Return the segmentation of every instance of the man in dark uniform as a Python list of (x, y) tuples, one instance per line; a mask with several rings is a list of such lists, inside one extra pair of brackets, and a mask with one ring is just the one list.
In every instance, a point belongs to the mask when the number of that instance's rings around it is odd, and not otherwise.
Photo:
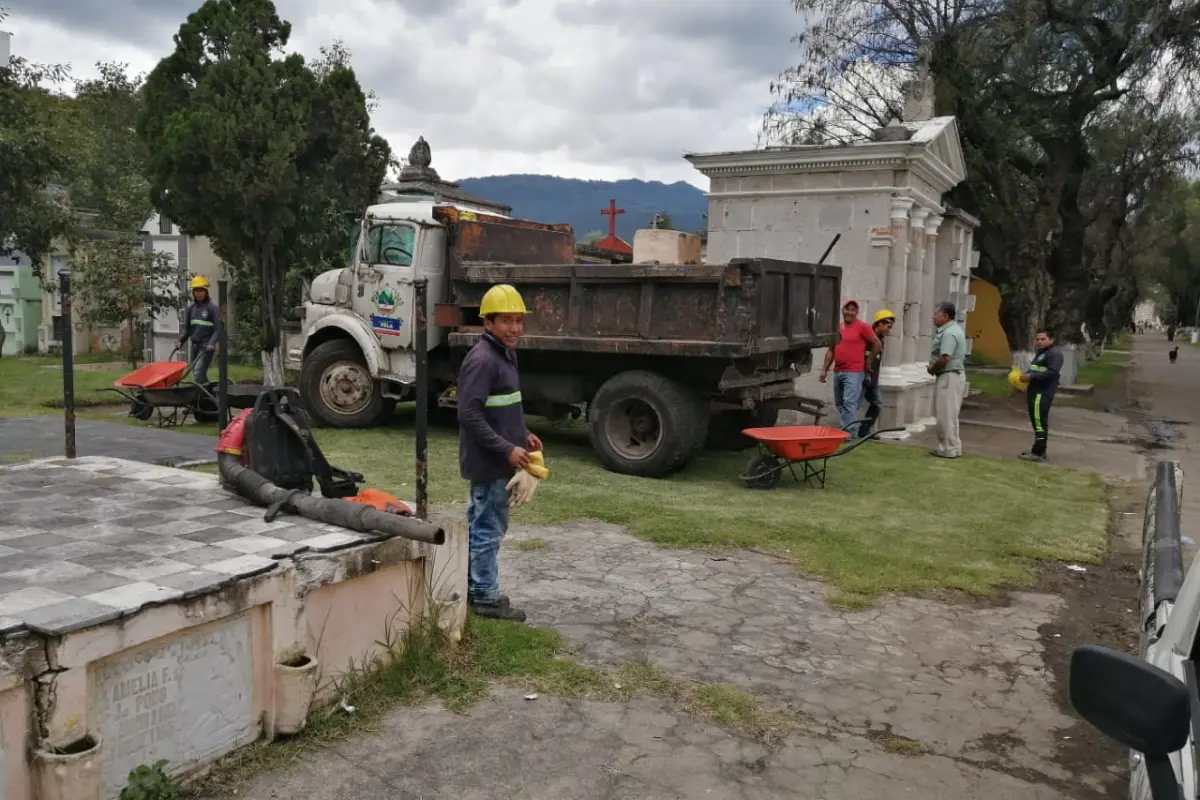
[(1034, 431), (1034, 443), (1030, 451), (1021, 454), (1020, 458), (1030, 461), (1041, 462), (1046, 460), (1049, 411), (1059, 384), (1063, 358), (1061, 351), (1055, 344), (1053, 337), (1048, 330), (1043, 329), (1034, 334), (1035, 353), (1027, 372), (1022, 376), (1027, 385), (1027, 404), (1030, 421)]
[(542, 441), (527, 429), (523, 412), (516, 353), (527, 309), (515, 287), (497, 284), (482, 297), (480, 312), (486, 331), (465, 356), (458, 375), (457, 404), (460, 431), (459, 452), (461, 476), (471, 483), (467, 512), (469, 540), (468, 602), (473, 611), (480, 616), (523, 622), (527, 614), (513, 606), (499, 588), (498, 551), (509, 525), (510, 506), (527, 502), (537, 484), (525, 469), (530, 462), (529, 451), (542, 451)]
[(879, 383), (879, 378), (883, 354), (887, 339), (895, 322), (895, 314), (888, 309), (882, 309), (874, 315), (873, 330), (880, 344), (878, 350), (872, 349), (867, 353), (868, 360), (864, 388), (864, 398), (868, 404), (865, 420), (859, 427), (855, 438), (863, 438), (869, 435), (882, 410), (882, 395)]
[(208, 383), (207, 370), (211, 364), (220, 333), (220, 313), (217, 304), (212, 301), (208, 291), (209, 283), (205, 277), (199, 275), (192, 278), (190, 285), (193, 303), (188, 309), (183, 334), (179, 342), (180, 348), (191, 339), (189, 360), (193, 365), (193, 380), (198, 384), (204, 385)]

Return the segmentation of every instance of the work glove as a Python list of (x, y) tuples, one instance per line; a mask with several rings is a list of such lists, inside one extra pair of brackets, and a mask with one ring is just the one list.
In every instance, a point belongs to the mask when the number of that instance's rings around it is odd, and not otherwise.
[(508, 505), (510, 508), (524, 505), (530, 501), (540, 481), (529, 472), (522, 470), (518, 470), (506, 485), (509, 495)]

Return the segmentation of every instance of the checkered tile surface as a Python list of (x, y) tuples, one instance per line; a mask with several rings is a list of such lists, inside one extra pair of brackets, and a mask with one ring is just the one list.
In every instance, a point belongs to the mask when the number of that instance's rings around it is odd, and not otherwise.
[(364, 534), (283, 514), (273, 523), (263, 522), (264, 512), (221, 487), (216, 476), (104, 457), (86, 457), (73, 460), (51, 459), (0, 468), (0, 635), (24, 627), (53, 635), (102, 623), (133, 612), (147, 604), (176, 600), (213, 591), (231, 582), (276, 568), (278, 560), (304, 551), (330, 551), (389, 538), (381, 534)]

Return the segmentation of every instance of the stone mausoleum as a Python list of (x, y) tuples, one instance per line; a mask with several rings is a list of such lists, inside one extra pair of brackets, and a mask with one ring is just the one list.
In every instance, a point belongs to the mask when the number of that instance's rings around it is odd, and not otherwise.
[[(965, 163), (955, 117), (927, 118), (916, 109), (910, 122), (896, 122), (876, 132), (872, 140), (848, 145), (787, 146), (747, 151), (686, 155), (687, 160), (710, 179), (707, 262), (720, 263), (746, 256), (817, 262), (836, 235), (841, 235), (826, 262), (843, 267), (843, 299), (858, 299), (862, 318), (869, 322), (875, 311), (887, 307), (898, 319), (886, 347), (881, 376), (885, 403), (881, 427), (905, 426), (914, 432), (933, 422), (933, 378), (926, 373), (933, 337), (932, 308), (946, 299), (956, 304), (960, 324), (970, 310), (969, 276), (976, 258), (971, 244), (978, 220), (945, 204), (945, 195), (965, 178)], [(832, 382), (819, 384), (817, 369), (797, 382), (798, 394), (832, 402)], [(816, 352), (814, 365), (821, 364), (825, 350)]]

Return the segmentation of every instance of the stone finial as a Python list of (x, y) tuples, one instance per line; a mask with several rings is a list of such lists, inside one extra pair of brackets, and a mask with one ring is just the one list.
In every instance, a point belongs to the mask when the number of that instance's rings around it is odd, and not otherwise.
[(410, 150), (406, 164), (400, 171), (400, 181), (421, 182), (440, 182), (440, 178), (436, 170), (431, 167), (432, 156), (430, 146), (421, 135)]
[(408, 158), (408, 165), (420, 169), (428, 169), (431, 165), (431, 148), (421, 135), (411, 149)]
[(888, 142), (905, 141), (912, 137), (913, 131), (906, 127), (898, 119), (892, 119), (887, 126), (877, 129), (873, 132), (872, 137), (873, 141), (880, 142)]

